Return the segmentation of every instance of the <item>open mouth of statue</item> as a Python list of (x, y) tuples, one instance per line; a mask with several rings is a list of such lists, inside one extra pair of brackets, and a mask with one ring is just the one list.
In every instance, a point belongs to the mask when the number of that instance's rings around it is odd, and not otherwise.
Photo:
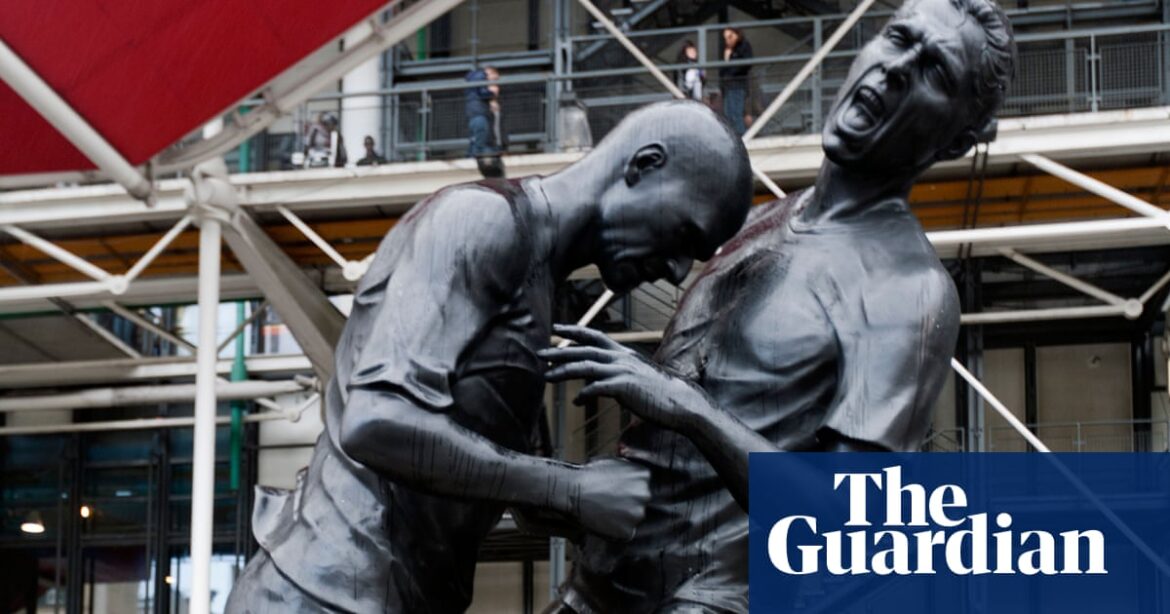
[(885, 105), (882, 99), (873, 88), (863, 85), (856, 90), (850, 105), (846, 108), (842, 119), (847, 128), (856, 133), (865, 133), (874, 128), (885, 114), (886, 110)]

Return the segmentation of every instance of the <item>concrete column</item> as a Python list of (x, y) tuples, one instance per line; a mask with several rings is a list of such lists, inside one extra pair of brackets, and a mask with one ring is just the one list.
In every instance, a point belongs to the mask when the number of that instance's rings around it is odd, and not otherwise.
[[(347, 164), (351, 166), (364, 156), (363, 138), (368, 135), (376, 140), (376, 149), (385, 157), (387, 144), (381, 142), (382, 128), (382, 119), (381, 98), (376, 96), (343, 97), (340, 124), (349, 160)], [(362, 64), (344, 76), (342, 83), (342, 94), (377, 91), (381, 88), (380, 66), (381, 54)], [(344, 37), (345, 48), (349, 48), (359, 43), (371, 34), (371, 28), (368, 22), (363, 22), (350, 30)]]

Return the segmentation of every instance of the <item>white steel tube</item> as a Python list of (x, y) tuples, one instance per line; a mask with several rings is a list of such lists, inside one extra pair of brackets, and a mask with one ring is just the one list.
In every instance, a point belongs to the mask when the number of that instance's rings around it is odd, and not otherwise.
[[(603, 293), (587, 311), (577, 322), (577, 326), (587, 326), (614, 297), (615, 293), (611, 289), (606, 289)], [(571, 340), (565, 339), (559, 343), (557, 347), (563, 348), (568, 346), (572, 343)]]
[(185, 230), (192, 221), (191, 215), (185, 215), (162, 237), (152, 246), (124, 276), (126, 282), (128, 283), (136, 278), (177, 238), (179, 234)]
[(7, 302), (15, 302), (33, 299), (62, 298), (67, 297), (100, 294), (108, 292), (109, 288), (105, 282), (83, 282), (7, 287), (0, 288), (0, 304)]
[(1140, 296), (1137, 300), (1144, 305), (1160, 290), (1170, 281), (1170, 272), (1167, 272)]
[(1163, 222), (1150, 218), (1121, 218), (1082, 222), (1071, 222), (1023, 225), (1006, 227), (997, 227), (927, 232), (927, 237), (936, 248), (945, 248), (968, 244), (1002, 243), (1022, 247), (1036, 241), (1072, 239), (1097, 236), (1104, 234), (1117, 235), (1163, 227)]
[(136, 198), (147, 200), (151, 194), (151, 183), (116, 150), (66, 102), (0, 38), (0, 77), (23, 99), (94, 163)]
[(1170, 566), (1108, 506), (1075, 474), (1055, 456), (1051, 455), (1051, 450), (1008, 410), (1005, 405), (956, 359), (952, 357), (951, 366), (981, 397), (991, 405), (1002, 418), (1039, 452), (1043, 453), (1074, 487), (1083, 495), (1105, 516), (1148, 558), (1166, 575), (1170, 577)]
[(197, 350), (195, 345), (149, 320), (136, 311), (127, 308), (113, 301), (106, 301), (102, 304), (111, 311), (140, 327), (153, 333), (175, 345), (184, 347), (192, 351)]
[(841, 40), (872, 5), (876, 0), (863, 0), (848, 16), (805, 64), (798, 73), (755, 121), (751, 127), (745, 133), (743, 139), (747, 141), (755, 137), (764, 127), (767, 123), (791, 97)]
[(684, 93), (639, 49), (629, 39), (608, 17), (589, 0), (577, 0), (581, 5), (624, 47), (641, 63), (645, 66), (658, 81), (673, 95), (678, 98), (685, 98)]
[[(0, 397), (0, 413), (53, 410), (71, 410), (104, 408), (131, 405), (145, 405), (176, 402), (190, 402), (195, 399), (197, 386), (193, 384), (178, 384), (125, 387), (96, 388), (76, 392), (48, 395)], [(218, 400), (248, 400), (303, 391), (306, 387), (295, 381), (251, 381), (229, 382), (220, 380), (216, 382), (215, 391)]]
[(1142, 215), (1160, 220), (1162, 224), (1170, 226), (1170, 214), (1165, 210), (1085, 174), (1069, 168), (1038, 154), (1021, 154), (1020, 158), (1046, 172)]
[[(173, 418), (148, 418), (35, 426), (19, 427), (0, 427), (0, 436), (85, 432), (101, 432), (121, 430), (140, 430), (147, 429), (192, 427), (195, 423), (195, 418), (177, 417)], [(250, 414), (244, 417), (244, 422), (261, 422), (274, 420), (287, 419), (284, 413), (274, 412), (266, 412), (258, 414)], [(215, 419), (215, 425), (230, 424), (231, 416), (222, 416)]]
[(282, 205), (278, 205), (275, 209), (293, 225), (307, 238), (340, 267), (345, 268), (349, 262), (343, 257), (322, 237), (297, 216)]
[(1121, 316), (1126, 315), (1126, 307), (1122, 305), (1096, 305), (1092, 306), (1023, 310), (1016, 310), (996, 312), (984, 312), (961, 315), (961, 323), (965, 325), (992, 324), (1037, 321), (1048, 321), (1070, 319)]
[(193, 614), (210, 614), (210, 562), (212, 546), (215, 454), (217, 337), (221, 248), (221, 221), (206, 216), (201, 222), (199, 260), (199, 290), (198, 294), (199, 334), (194, 415), (192, 500), (190, 553), (193, 573), (189, 612)]
[(127, 356), (134, 359), (138, 359), (142, 358), (141, 354), (124, 342), (110, 331), (97, 323), (90, 316), (74, 312), (73, 316), (78, 322), (85, 326), (115, 348)]
[(267, 302), (263, 302), (257, 307), (249, 317), (239, 324), (235, 330), (217, 346), (217, 355), (227, 347), (250, 325), (254, 323), (258, 318), (266, 312), (269, 306)]
[(74, 254), (38, 236), (12, 225), (3, 225), (0, 229), (26, 244), (67, 265), (97, 281), (105, 281), (112, 277), (109, 273)]
[(1003, 419), (1037, 450), (1046, 453), (1050, 452), (1049, 448), (1042, 442), (1021, 422), (1015, 416), (1011, 411), (974, 376), (956, 359), (952, 357), (951, 364), (952, 368), (982, 397), (990, 404)]
[(1090, 296), (1112, 305), (1121, 305), (1125, 304), (1125, 299), (1113, 294), (1075, 277), (1064, 273), (1008, 248), (1004, 248), (999, 251), (1003, 256), (1025, 267), (1042, 274), (1054, 280)]

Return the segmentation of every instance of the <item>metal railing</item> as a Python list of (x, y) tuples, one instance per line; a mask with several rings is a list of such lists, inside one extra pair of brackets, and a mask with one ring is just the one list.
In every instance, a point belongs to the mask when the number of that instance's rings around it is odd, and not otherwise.
[[(1031, 430), (1054, 452), (1169, 452), (1167, 435), (1170, 431), (1170, 419), (1145, 420), (1106, 420), (1084, 421), (1042, 422), (1025, 425)], [(1030, 447), (1016, 431), (1008, 426), (989, 427), (985, 432), (988, 452), (1020, 452), (1029, 451)]]
[[(1093, 28), (1018, 35), (1019, 59), (1017, 76), (1000, 115), (1005, 117), (1170, 105), (1170, 24), (1150, 24), (1120, 28)], [(617, 53), (602, 70), (573, 65), (572, 53), (609, 39), (608, 34), (568, 37), (561, 45), (570, 59), (552, 71), (510, 75), (500, 80), (503, 125), (513, 153), (558, 150), (556, 113), (569, 92), (586, 107), (594, 143), (604, 136), (618, 121), (636, 107), (670, 97), (646, 71)], [(820, 45), (824, 35), (841, 23), (841, 15), (737, 23), (749, 39), (781, 32), (794, 42), (780, 53), (736, 62), (717, 61), (717, 36), (725, 23), (627, 33), (668, 73), (686, 67), (673, 61), (682, 40), (691, 39), (699, 46), (701, 68), (707, 73), (707, 95), (718, 94), (718, 69), (742, 63), (752, 67), (750, 106), (760, 107), (783, 88)], [(376, 92), (331, 93), (319, 96), (309, 103), (316, 111), (347, 96), (379, 96), (386, 120), (382, 143), (392, 160), (446, 159), (465, 156), (467, 148), (467, 122), (463, 111), (466, 82), (452, 74), (448, 78), (404, 83)], [(879, 31), (888, 13), (864, 17), (799, 90), (788, 105), (764, 129), (761, 135), (792, 135), (817, 132), (860, 46)]]

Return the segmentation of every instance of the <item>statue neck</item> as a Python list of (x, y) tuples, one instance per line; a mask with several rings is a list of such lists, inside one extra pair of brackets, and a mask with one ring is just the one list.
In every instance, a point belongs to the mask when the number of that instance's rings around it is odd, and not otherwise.
[(880, 203), (894, 203), (908, 208), (908, 196), (916, 176), (907, 177), (865, 173), (848, 169), (826, 159), (820, 168), (811, 200), (800, 214), (803, 222), (811, 224), (836, 220), (844, 220), (862, 213)]

